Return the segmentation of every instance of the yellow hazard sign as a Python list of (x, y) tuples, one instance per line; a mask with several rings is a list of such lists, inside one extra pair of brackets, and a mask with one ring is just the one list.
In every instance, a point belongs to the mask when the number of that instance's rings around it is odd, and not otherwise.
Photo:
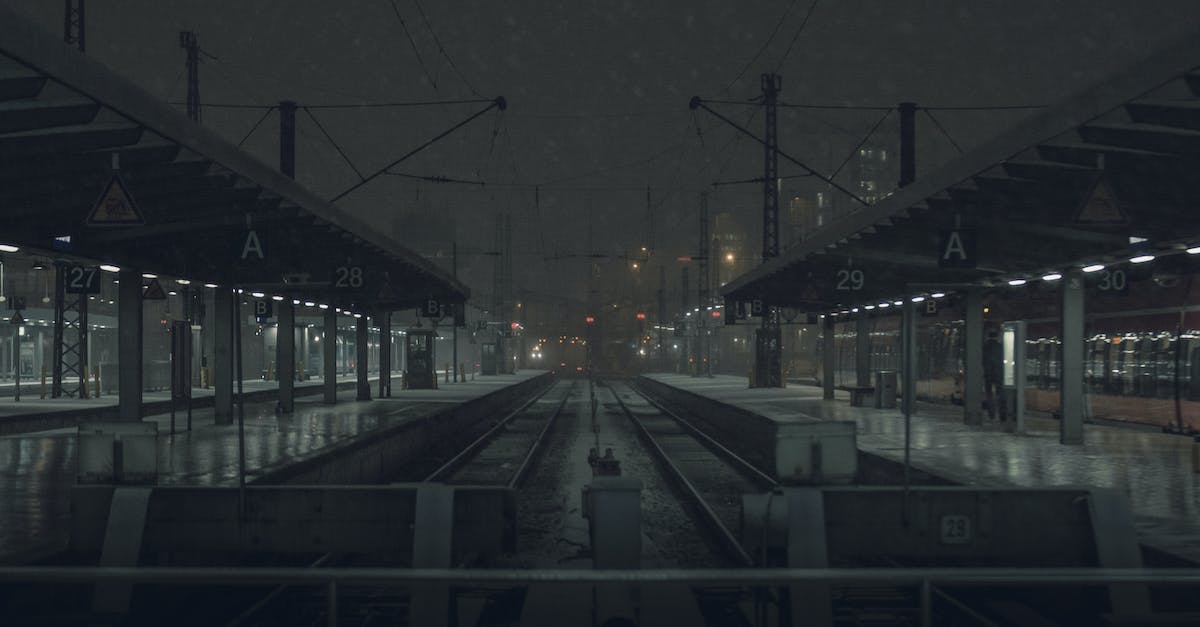
[(120, 177), (115, 173), (108, 183), (89, 214), (86, 222), (87, 226), (94, 227), (144, 225), (144, 220), (142, 214), (138, 209)]

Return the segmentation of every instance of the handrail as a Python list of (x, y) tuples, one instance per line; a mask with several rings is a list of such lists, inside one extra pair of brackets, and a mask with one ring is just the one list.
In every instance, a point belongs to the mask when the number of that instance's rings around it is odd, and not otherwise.
[(1200, 584), (1200, 568), (939, 568), (693, 569), (627, 570), (494, 570), (472, 569), (340, 568), (318, 569), (266, 567), (233, 568), (229, 567), (132, 567), (0, 566), (0, 582), (39, 582), (60, 583), (113, 582), (167, 584), (259, 585), (280, 583), (317, 585), (335, 581), (342, 584), (433, 583), (517, 584), (550, 583), (592, 584), (609, 583), (647, 584), (682, 583), (697, 585), (781, 585), (795, 583), (920, 585), (926, 582), (946, 587), (1041, 584), (1058, 585), (1135, 583), (1167, 585)]

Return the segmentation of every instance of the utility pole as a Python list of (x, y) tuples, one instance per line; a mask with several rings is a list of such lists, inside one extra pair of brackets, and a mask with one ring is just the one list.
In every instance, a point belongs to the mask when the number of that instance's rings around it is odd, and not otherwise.
[(647, 227), (646, 241), (647, 253), (655, 249), (655, 226), (651, 198), (651, 190), (647, 185), (645, 198), (646, 202), (645, 213), (646, 211), (646, 229)]
[[(761, 74), (763, 106), (765, 110), (764, 161), (764, 213), (762, 258), (764, 263), (779, 255), (778, 206), (779, 199), (778, 180), (777, 129), (777, 99), (781, 86), (781, 76), (771, 73)], [(756, 365), (753, 383), (755, 387), (782, 387), (782, 358), (781, 335), (777, 308), (764, 302), (762, 328), (757, 331), (755, 349)]]
[(669, 370), (664, 338), (664, 328), (666, 321), (666, 269), (665, 265), (659, 265), (659, 285), (657, 293), (657, 297), (658, 313), (657, 317), (658, 323), (658, 359), (660, 369), (664, 372)]
[[(458, 347), (458, 327), (457, 320), (459, 316), (455, 315), (455, 320), (452, 325), (452, 362), (451, 366), (454, 373), (453, 379), (456, 384), (459, 380)], [(452, 276), (456, 281), (458, 277), (457, 272), (457, 240), (452, 243)], [(464, 307), (465, 303), (458, 303), (453, 306), (458, 309)], [(465, 311), (463, 317), (465, 321)]]
[(179, 31), (180, 46), (186, 51), (187, 88), (186, 105), (186, 113), (191, 120), (199, 122), (201, 114), (200, 107), (199, 80), (198, 74), (199, 54), (198, 38), (193, 31)]
[(778, 74), (768, 73), (761, 75), (761, 81), (765, 114), (764, 169), (764, 179), (763, 247), (762, 256), (764, 262), (779, 255), (778, 208), (779, 199), (778, 186), (777, 123), (777, 99), (781, 86), (781, 78)]
[(899, 186), (904, 187), (912, 183), (915, 179), (915, 116), (917, 105), (911, 102), (901, 102), (898, 106), (900, 118), (900, 173)]
[(64, 44), (75, 45), (80, 52), (85, 52), (85, 37), (86, 33), (85, 10), (85, 0), (65, 0), (64, 23)]
[(706, 376), (712, 376), (709, 368), (708, 309), (710, 297), (709, 290), (710, 286), (709, 267), (709, 240), (708, 195), (705, 191), (700, 198), (699, 249), (698, 283), (698, 294), (697, 331), (699, 335), (699, 352), (697, 368), (697, 374), (702, 373)]
[(691, 311), (689, 287), (689, 276), (688, 267), (684, 266), (681, 270), (681, 307), (682, 311), (679, 320), (682, 327), (683, 346), (683, 363), (685, 372), (689, 372), (692, 361), (691, 346), (689, 340), (687, 320)]

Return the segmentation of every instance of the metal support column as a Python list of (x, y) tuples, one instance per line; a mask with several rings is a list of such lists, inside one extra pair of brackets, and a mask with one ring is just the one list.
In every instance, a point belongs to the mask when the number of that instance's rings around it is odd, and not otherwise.
[(1007, 323), (1013, 330), (1013, 382), (1015, 397), (1013, 416), (1015, 433), (1025, 434), (1025, 390), (1027, 382), (1026, 363), (1026, 342), (1027, 330), (1025, 320)]
[(918, 371), (917, 318), (916, 304), (909, 299), (903, 304), (901, 339), (902, 343), (901, 350), (902, 407), (905, 418), (906, 446), (906, 464), (908, 450), (907, 445), (910, 420), (915, 411), (916, 380)]
[[(89, 394), (86, 378), (89, 359), (88, 295), (80, 292), (68, 294), (66, 287), (70, 266), (62, 262), (55, 262), (55, 322), (53, 338), (54, 346), (54, 362), (52, 366), (52, 397), (71, 396), (86, 398), (95, 394), (96, 390)], [(67, 381), (72, 378), (76, 379), (73, 385)], [(80, 279), (86, 278), (81, 272)]]
[(331, 307), (325, 310), (323, 319), (324, 335), (322, 340), (324, 357), (323, 380), (324, 402), (328, 404), (337, 403), (337, 315), (335, 309)]
[(118, 307), (118, 362), (119, 417), (121, 421), (141, 421), (141, 410), (143, 383), (143, 334), (142, 279), (140, 270), (122, 269), (119, 274)]
[(699, 236), (698, 287), (698, 301), (697, 324), (699, 345), (697, 363), (697, 374), (711, 377), (709, 326), (711, 318), (708, 313), (708, 308), (711, 304), (710, 299), (711, 280), (710, 275), (709, 225), (708, 194), (702, 192), (700, 200)]
[(378, 397), (383, 398), (390, 397), (391, 377), (393, 358), (391, 330), (391, 312), (384, 311), (378, 314), (377, 320), (380, 328), (379, 355), (379, 390)]
[(856, 331), (855, 338), (855, 369), (857, 386), (871, 386), (870, 357), (870, 330), (871, 322), (867, 313), (860, 313), (856, 319), (855, 326)]
[(291, 413), (294, 409), (294, 393), (296, 356), (295, 355), (295, 306), (289, 298), (277, 303), (276, 369), (278, 382), (278, 410), (283, 413)]
[(356, 357), (355, 361), (356, 367), (357, 392), (356, 399), (360, 401), (371, 400), (371, 392), (368, 379), (369, 346), (368, 321), (367, 316), (356, 318)]
[(822, 367), (823, 399), (828, 400), (834, 400), (835, 376), (835, 365), (834, 319), (831, 315), (827, 314), (822, 317)]
[(214, 302), (212, 319), (214, 332), (213, 357), (211, 371), (212, 383), (214, 390), (214, 411), (215, 423), (219, 425), (229, 425), (234, 423), (233, 391), (234, 377), (234, 327), (235, 321), (233, 315), (235, 295), (231, 287), (220, 286), (214, 289)]
[(983, 295), (979, 289), (972, 288), (966, 291), (965, 304), (965, 337), (963, 389), (964, 423), (970, 425), (982, 425), (983, 357)]
[(1060, 440), (1061, 444), (1083, 444), (1083, 410), (1084, 304), (1084, 282), (1080, 270), (1072, 270), (1065, 273), (1062, 280), (1060, 316), (1061, 326), (1061, 359), (1060, 393), (1061, 405)]

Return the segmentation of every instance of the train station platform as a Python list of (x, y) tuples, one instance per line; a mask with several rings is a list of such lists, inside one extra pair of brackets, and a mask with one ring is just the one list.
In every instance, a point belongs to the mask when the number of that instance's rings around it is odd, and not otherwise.
[[(980, 426), (964, 425), (960, 406), (918, 403), (911, 425), (911, 461), (914, 468), (944, 480), (962, 485), (1040, 487), (1063, 486), (1109, 487), (1127, 494), (1136, 516), (1139, 538), (1144, 547), (1200, 564), (1200, 475), (1192, 470), (1192, 439), (1175, 435), (1103, 425), (1087, 425), (1083, 446), (1060, 445), (1057, 420), (1026, 416), (1024, 434), (1009, 433), (1004, 423), (986, 422)], [(672, 374), (646, 374), (647, 379), (780, 422), (818, 419), (856, 422), (858, 450), (903, 463), (904, 451), (904, 421), (900, 410), (849, 406), (849, 392), (837, 391), (834, 401), (823, 400), (820, 386), (749, 389), (747, 377), (716, 375), (711, 378)]]
[[(524, 371), (511, 375), (481, 377), (458, 383), (441, 384), (437, 390), (396, 390), (390, 398), (324, 404), (319, 397), (298, 398), (292, 415), (276, 415), (274, 399), (245, 404), (246, 483), (283, 483), (311, 480), (314, 472), (321, 473), (323, 463), (332, 467), (340, 456), (352, 455), (364, 445), (427, 419), (450, 415), (469, 405), (480, 416), (490, 415), (491, 405), (502, 405), (524, 390), (545, 372)], [(0, 436), (0, 564), (23, 563), (64, 550), (69, 536), (70, 493), (77, 476), (77, 429), (64, 428), (24, 434)], [(158, 485), (238, 485), (238, 426), (216, 424), (212, 408), (193, 411), (193, 430), (169, 435), (169, 414), (157, 414), (144, 418), (158, 423)]]
[[(87, 421), (118, 420), (119, 402), (117, 394), (108, 394), (86, 399), (70, 398), (42, 398), (36, 389), (31, 392), (23, 383), (21, 401), (13, 399), (14, 384), (0, 384), (0, 436), (71, 427)], [(278, 392), (278, 382), (256, 379), (243, 382), (247, 402), (255, 402), (276, 399)], [(144, 415), (169, 414), (171, 403), (169, 390), (143, 392), (142, 401)], [(294, 385), (296, 396), (319, 395), (323, 392), (324, 377), (312, 377)], [(192, 409), (212, 408), (215, 388), (193, 388)], [(356, 375), (351, 373), (337, 376), (339, 390), (355, 389)], [(176, 401), (177, 412), (185, 421), (186, 401)], [(378, 381), (378, 375), (370, 375), (369, 381)], [(394, 373), (393, 377), (399, 380), (399, 373)]]

